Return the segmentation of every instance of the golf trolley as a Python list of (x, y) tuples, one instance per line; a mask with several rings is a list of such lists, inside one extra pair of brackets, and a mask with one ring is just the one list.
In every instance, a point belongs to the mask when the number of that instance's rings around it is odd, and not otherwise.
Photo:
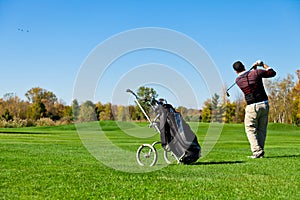
[(156, 141), (151, 144), (143, 144), (138, 147), (136, 154), (136, 158), (139, 165), (144, 166), (154, 166), (157, 161), (158, 154), (155, 146), (159, 144), (163, 147), (164, 160), (165, 160), (167, 164), (171, 164), (174, 160), (178, 163), (189, 164), (193, 162), (197, 161), (200, 156), (200, 151), (201, 149), (196, 136), (182, 118), (180, 113), (176, 112), (172, 105), (168, 104), (165, 99), (156, 100), (153, 96), (148, 99), (142, 99), (148, 104), (149, 104), (156, 115), (154, 119), (152, 120), (140, 103), (141, 100), (132, 90), (128, 89), (125, 91), (132, 94), (135, 98), (135, 102), (141, 110), (149, 122), (149, 128), (154, 128), (160, 135), (161, 141)]

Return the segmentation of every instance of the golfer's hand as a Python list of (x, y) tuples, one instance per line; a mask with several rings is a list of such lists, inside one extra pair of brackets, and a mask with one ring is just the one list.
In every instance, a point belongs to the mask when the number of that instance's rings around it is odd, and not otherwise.
[(257, 60), (252, 66), (255, 70), (257, 67), (258, 66), (263, 66), (264, 65), (263, 61), (259, 60)]

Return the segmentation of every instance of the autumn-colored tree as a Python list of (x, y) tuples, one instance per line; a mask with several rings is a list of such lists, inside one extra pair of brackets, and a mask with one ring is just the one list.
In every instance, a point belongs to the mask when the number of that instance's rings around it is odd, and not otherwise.
[(17, 96), (13, 93), (8, 93), (3, 96), (3, 99), (0, 99), (0, 116), (4, 116), (4, 112), (6, 116), (11, 119), (25, 119), (27, 115), (27, 114), (29, 103), (22, 100)]
[(35, 120), (36, 120), (42, 117), (50, 117), (53, 115), (54, 109), (54, 104), (57, 100), (56, 96), (54, 93), (38, 87), (35, 87), (27, 91), (25, 95), (30, 103), (31, 103), (30, 109), (29, 116)]
[(242, 94), (241, 94), (237, 96), (234, 102), (236, 104), (234, 120), (235, 123), (240, 123), (244, 122), (245, 110), (246, 106), (246, 102)]
[(97, 102), (95, 105), (95, 110), (97, 119), (100, 120), (100, 113), (104, 111), (104, 107), (101, 102)]
[(79, 113), (78, 120), (79, 122), (83, 122), (96, 121), (97, 120), (95, 111), (95, 107), (93, 103), (94, 102), (92, 102), (88, 100), (89, 101), (84, 102), (80, 107), (80, 111)]
[(265, 80), (265, 85), (268, 92), (269, 99), (270, 105), (269, 120), (274, 122), (281, 123), (291, 123), (292, 121), (292, 109), (293, 101), (292, 90), (294, 86), (293, 76), (289, 74), (288, 73), (287, 77), (281, 80), (279, 78), (272, 80), (269, 79)]
[(123, 106), (118, 106), (118, 110), (117, 119), (119, 121), (127, 121), (128, 119), (128, 113), (126, 112), (126, 108)]
[(185, 118), (188, 114), (188, 109), (187, 108), (183, 106), (179, 106), (176, 110), (181, 113), (182, 116), (185, 120)]
[(70, 119), (71, 121), (73, 118), (73, 111), (72, 106), (65, 105), (63, 108), (63, 117), (66, 117)]
[(118, 106), (116, 105), (112, 105), (111, 103), (103, 104), (100, 102), (99, 102), (95, 104), (95, 110), (97, 117), (98, 120), (101, 121), (118, 119), (118, 112), (119, 114)]
[(71, 108), (69, 111), (68, 111), (67, 107), (63, 101), (61, 100), (56, 102), (53, 105), (53, 109), (50, 116), (49, 117), (53, 120), (59, 120), (65, 117), (69, 117), (72, 116), (72, 112), (70, 113)]
[[(7, 93), (0, 100), (0, 119), (2, 124), (10, 124), (4, 127), (12, 127), (12, 124), (23, 123), (19, 126), (30, 126), (46, 120), (60, 120), (59, 124), (71, 123), (72, 119), (75, 121), (116, 120), (122, 121), (143, 119), (144, 115), (138, 107), (133, 105), (125, 106), (112, 105), (111, 103), (103, 104), (100, 103), (94, 104), (90, 101), (86, 101), (80, 106), (77, 100), (73, 100), (71, 106), (67, 106), (62, 100), (58, 101), (54, 93), (38, 87), (34, 87), (26, 92), (25, 96), (27, 97), (28, 101), (23, 101), (13, 93)], [(297, 70), (296, 73), (298, 78), (297, 82), (294, 83), (293, 76), (289, 74), (283, 79), (265, 80), (265, 84), (268, 94), (271, 107), (269, 117), (270, 121), (282, 123), (289, 123), (300, 124), (300, 70)], [(226, 97), (225, 88), (221, 99), (218, 94), (214, 94), (211, 99), (205, 101), (201, 112), (197, 109), (185, 108), (183, 105), (175, 109), (180, 112), (186, 121), (199, 121), (200, 119), (204, 122), (213, 122), (240, 123), (244, 121), (245, 108), (246, 104), (244, 98), (240, 95), (232, 102)], [(157, 92), (152, 88), (144, 87), (140, 87), (137, 93), (141, 104), (147, 113), (151, 115), (151, 105), (155, 102), (151, 102), (152, 97), (158, 98)]]
[(292, 97), (293, 95), (292, 114), (292, 122), (297, 125), (300, 125), (300, 70), (296, 70), (296, 74), (298, 78), (298, 80), (294, 88), (293, 87)]
[(207, 99), (204, 103), (202, 111), (202, 121), (205, 122), (211, 122), (212, 106), (211, 99)]
[(130, 105), (127, 107), (128, 111), (129, 119), (136, 120), (137, 120), (137, 117), (138, 115), (136, 111), (136, 107), (132, 105)]
[(224, 115), (223, 122), (228, 123), (233, 123), (235, 120), (236, 110), (237, 106), (236, 102), (231, 103), (230, 101), (227, 101), (225, 105), (225, 111)]
[(28, 115), (29, 117), (30, 118), (35, 120), (46, 117), (46, 108), (44, 104), (45, 103), (39, 102), (36, 102), (32, 103), (29, 109)]
[(102, 112), (100, 112), (99, 120), (103, 121), (106, 120), (112, 120), (114, 119), (112, 109), (112, 104), (110, 103), (105, 104), (103, 105), (103, 109)]
[(34, 87), (27, 91), (25, 95), (31, 103), (38, 101), (50, 102), (53, 103), (57, 101), (56, 95), (52, 92), (46, 90), (39, 87)]

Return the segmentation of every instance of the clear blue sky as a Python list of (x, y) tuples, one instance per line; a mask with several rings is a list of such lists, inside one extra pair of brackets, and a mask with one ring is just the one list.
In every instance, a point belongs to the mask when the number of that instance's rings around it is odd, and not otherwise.
[[(288, 73), (295, 74), (296, 69), (300, 69), (300, 1), (294, 0), (231, 0), (223, 1), (209, 0), (205, 1), (197, 0), (167, 0), (161, 1), (157, 0), (97, 1), (25, 0), (0, 0), (0, 97), (11, 92), (24, 99), (26, 91), (33, 87), (40, 87), (55, 93), (58, 98), (64, 100), (68, 105), (72, 101), (74, 83), (81, 66), (92, 50), (99, 44), (112, 36), (131, 29), (147, 27), (160, 27), (174, 30), (184, 34), (196, 41), (204, 48), (216, 65), (225, 83), (229, 86), (234, 80), (236, 75), (232, 69), (232, 63), (237, 60), (241, 60), (246, 66), (250, 66), (256, 59), (261, 59), (274, 68), (278, 73), (277, 77), (284, 78)], [(96, 92), (94, 101), (100, 101), (105, 103), (111, 100), (111, 92), (113, 86), (131, 66), (135, 67), (150, 62), (160, 63), (159, 56), (163, 57), (161, 63), (167, 63), (180, 73), (187, 72), (183, 76), (187, 79), (194, 74), (188, 70), (182, 70), (184, 64), (179, 60), (177, 65), (173, 63), (177, 60), (161, 53), (158, 57), (157, 52), (143, 52), (145, 56), (138, 54), (134, 57), (129, 56), (122, 58), (125, 62), (116, 62), (117, 65), (112, 73), (108, 73), (104, 79), (117, 81), (103, 85), (101, 90)], [(205, 90), (205, 85), (194, 77), (190, 79), (191, 86), (197, 91)], [(200, 104), (209, 97), (205, 92), (198, 96)], [(238, 88), (233, 88), (232, 95), (239, 92)], [(136, 57), (143, 58), (137, 62)], [(121, 100), (117, 103), (127, 104)], [(167, 92), (161, 89), (159, 93)]]

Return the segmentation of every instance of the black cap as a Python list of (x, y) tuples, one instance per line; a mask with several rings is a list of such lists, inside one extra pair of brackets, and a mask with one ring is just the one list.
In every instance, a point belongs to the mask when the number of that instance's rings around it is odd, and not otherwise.
[(245, 67), (242, 62), (238, 61), (234, 63), (233, 66), (234, 70), (238, 72), (241, 72), (245, 70)]

